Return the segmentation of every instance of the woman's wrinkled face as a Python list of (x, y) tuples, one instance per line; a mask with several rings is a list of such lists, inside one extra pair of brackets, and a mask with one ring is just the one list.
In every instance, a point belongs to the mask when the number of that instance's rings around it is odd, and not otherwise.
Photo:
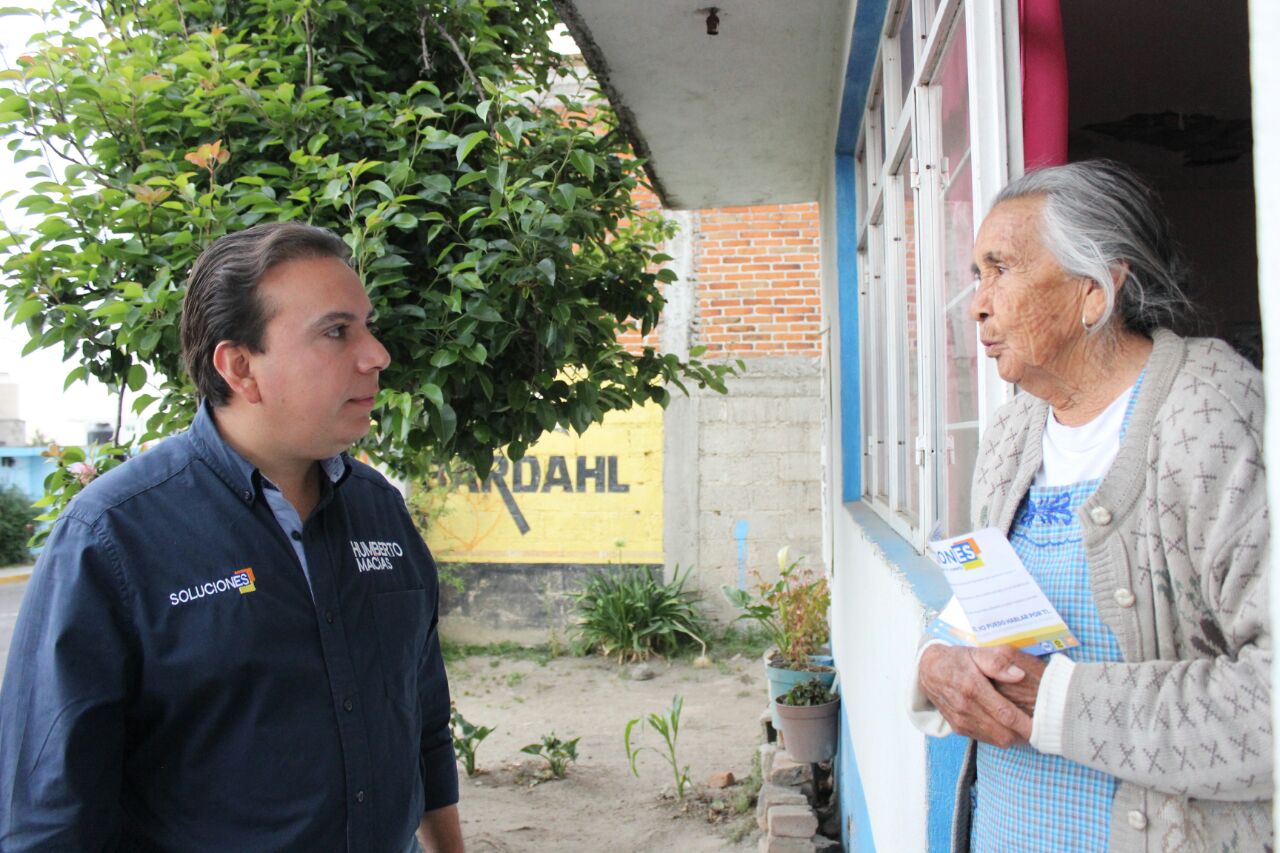
[(973, 252), (975, 274), (979, 280), (969, 311), (976, 322), (987, 357), (996, 359), (999, 375), (1007, 381), (1017, 383), (1039, 397), (1055, 389), (1050, 384), (1072, 379), (1070, 372), (1086, 336), (1081, 323), (1091, 291), (1101, 291), (1092, 281), (1067, 274), (1040, 240), (1038, 229), (1043, 198), (1024, 198), (1002, 202), (991, 211), (980, 228)]

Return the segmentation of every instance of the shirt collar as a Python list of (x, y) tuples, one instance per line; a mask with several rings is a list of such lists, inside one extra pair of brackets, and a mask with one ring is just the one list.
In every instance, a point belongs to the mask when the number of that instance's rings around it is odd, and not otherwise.
[[(191, 437), (201, 451), (204, 458), (221, 478), (247, 502), (252, 502), (257, 492), (256, 484), (258, 479), (267, 481), (258, 469), (231, 447), (222, 437), (218, 431), (210, 403), (206, 399), (201, 404), (190, 430)], [(336, 487), (345, 476), (350, 468), (346, 452), (318, 460), (328, 481)]]

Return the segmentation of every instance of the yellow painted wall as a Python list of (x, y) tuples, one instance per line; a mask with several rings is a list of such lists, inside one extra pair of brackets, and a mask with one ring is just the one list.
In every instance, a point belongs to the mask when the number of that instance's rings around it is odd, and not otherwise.
[(518, 463), (499, 458), (488, 481), (461, 485), (446, 498), (444, 515), (435, 520), (426, 538), (437, 560), (449, 562), (598, 564), (611, 563), (663, 563), (663, 488), (662, 473), (663, 409), (653, 403), (628, 411), (610, 413), (602, 424), (593, 425), (583, 435), (559, 430), (542, 437)]

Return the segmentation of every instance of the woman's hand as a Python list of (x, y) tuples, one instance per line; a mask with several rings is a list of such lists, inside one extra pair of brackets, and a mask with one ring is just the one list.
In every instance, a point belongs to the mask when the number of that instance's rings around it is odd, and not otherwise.
[(1028, 716), (1033, 716), (1038, 694), (1040, 682), (1047, 665), (1043, 659), (1017, 651), (1009, 650), (1012, 656), (1012, 665), (1025, 673), (1025, 677), (1015, 681), (995, 680), (993, 685), (998, 692), (1016, 705)]
[(1019, 706), (1030, 692), (1030, 708), (1034, 709), (1034, 698), (1043, 664), (1032, 658), (1040, 666), (1035, 671), (1034, 685), (1021, 687), (1012, 701), (1001, 693), (1027, 678), (1027, 671), (1018, 665), (1022, 658), (1029, 658), (1008, 647), (984, 648), (957, 647), (939, 644), (926, 647), (921, 656), (918, 670), (920, 686), (956, 733), (1002, 748), (1029, 741), (1032, 727), (1031, 716)]

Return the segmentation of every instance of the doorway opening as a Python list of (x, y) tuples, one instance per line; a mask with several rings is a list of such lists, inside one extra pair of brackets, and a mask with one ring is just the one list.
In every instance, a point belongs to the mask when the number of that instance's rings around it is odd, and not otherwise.
[(1153, 183), (1166, 204), (1174, 233), (1192, 269), (1190, 294), (1199, 311), (1198, 324), (1189, 332), (1223, 338), (1260, 367), (1262, 355), (1261, 324), (1258, 297), (1247, 0), (1223, 0), (1210, 4), (1170, 4), (1163, 0), (1070, 0), (1061, 4), (1068, 70), (1070, 161), (1104, 156), (1132, 166)]

